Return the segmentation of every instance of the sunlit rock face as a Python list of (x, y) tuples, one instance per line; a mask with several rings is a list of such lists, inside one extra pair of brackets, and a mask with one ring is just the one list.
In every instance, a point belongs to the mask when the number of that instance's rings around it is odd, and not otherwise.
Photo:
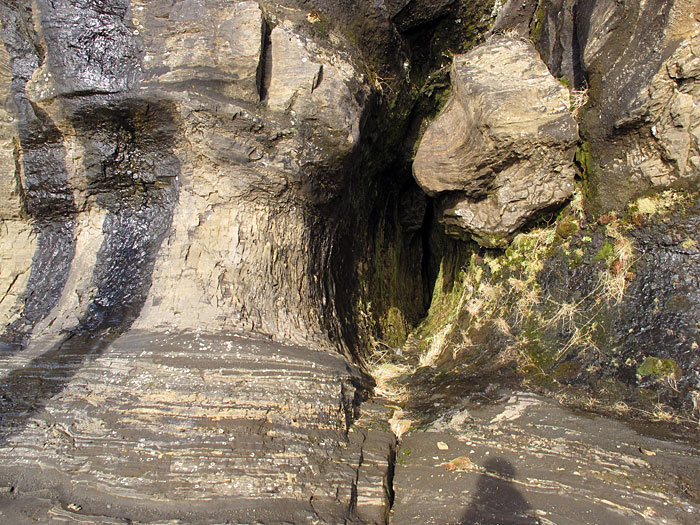
[[(0, 211), (3, 223), (3, 295), (0, 314), (10, 345), (84, 324), (116, 326), (124, 320), (144, 328), (162, 327), (255, 330), (281, 340), (331, 346), (334, 311), (325, 301), (329, 258), (334, 247), (334, 225), (320, 218), (319, 208), (338, 196), (359, 141), (361, 122), (370, 90), (349, 53), (324, 47), (310, 37), (306, 11), (250, 1), (38, 1), (30, 7), (20, 3), (3, 7), (3, 49), (0, 55), (3, 94)], [(132, 290), (122, 295), (113, 275), (123, 275)], [(20, 251), (28, 255), (20, 259), (6, 254)], [(132, 232), (116, 239), (120, 227)], [(120, 314), (106, 314), (118, 303)], [(136, 281), (131, 271), (142, 266)], [(128, 262), (127, 250), (139, 261)]]
[[(23, 495), (42, 485), (51, 501), (39, 521), (52, 521), (65, 512), (85, 511), (90, 522), (174, 520), (201, 522), (384, 522), (389, 505), (387, 482), (395, 440), (391, 433), (375, 429), (384, 409), (363, 404), (372, 382), (347, 356), (329, 350), (348, 350), (338, 338), (329, 261), (338, 247), (334, 204), (343, 193), (359, 144), (370, 91), (350, 46), (341, 36), (314, 38), (316, 19), (296, 3), (214, 0), (38, 0), (1, 3), (0, 97), (0, 391), (13, 393), (0, 396), (0, 485), (16, 486)], [(3, 501), (2, 516), (20, 524), (27, 520), (26, 512), (10, 519)]]
[(462, 237), (471, 236), (484, 247), (504, 246), (520, 228), (546, 210), (558, 207), (570, 197), (574, 188), (574, 151), (578, 137), (576, 124), (570, 113), (568, 90), (553, 77), (533, 47), (527, 42), (506, 37), (496, 37), (466, 54), (455, 57), (452, 72), (453, 94), (445, 109), (430, 126), (423, 137), (414, 162), (414, 176), (425, 192), (438, 198), (439, 218), (447, 232)]
[(698, 146), (698, 125), (699, 79), (697, 62), (699, 40), (697, 3), (680, 0), (661, 2), (547, 0), (540, 3), (537, 20), (533, 22), (533, 41), (552, 72), (570, 83), (573, 89), (588, 89), (590, 102), (580, 112), (580, 130), (587, 157), (588, 211), (595, 216), (624, 211), (629, 201), (651, 192), (670, 187), (694, 190), (698, 188), (700, 168), (700, 150)]

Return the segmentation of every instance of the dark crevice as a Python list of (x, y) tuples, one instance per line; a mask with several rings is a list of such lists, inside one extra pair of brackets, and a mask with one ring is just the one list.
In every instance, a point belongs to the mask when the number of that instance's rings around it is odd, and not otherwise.
[(423, 285), (423, 302), (426, 312), (431, 304), (435, 284), (437, 277), (437, 272), (434, 267), (431, 240), (431, 233), (434, 227), (435, 215), (435, 199), (428, 198), (425, 217), (420, 231), (422, 247), (422, 255), (421, 266)]
[(581, 53), (581, 46), (577, 29), (578, 8), (578, 4), (574, 4), (572, 11), (572, 15), (574, 27), (572, 33), (572, 66), (574, 78), (573, 79), (573, 87), (577, 90), (581, 90), (588, 87), (588, 81), (583, 67)]
[(397, 456), (398, 440), (395, 438), (389, 452), (386, 476), (384, 480), (384, 488), (386, 504), (384, 518), (384, 523), (388, 525), (390, 521), (391, 513), (394, 506), (395, 498), (394, 481), (396, 466)]
[(271, 39), (272, 25), (265, 18), (262, 25), (261, 44), (260, 56), (256, 73), (256, 82), (260, 103), (266, 100), (271, 78), (272, 52)]

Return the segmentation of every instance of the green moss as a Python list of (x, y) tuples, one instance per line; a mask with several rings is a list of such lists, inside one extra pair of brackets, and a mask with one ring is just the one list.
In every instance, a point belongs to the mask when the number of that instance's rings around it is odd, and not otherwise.
[(564, 381), (572, 379), (576, 376), (580, 369), (580, 365), (577, 363), (572, 361), (568, 361), (559, 365), (555, 367), (552, 373), (555, 378), (560, 381)]
[(406, 464), (412, 453), (412, 449), (410, 448), (403, 448), (399, 451), (397, 461), (399, 465), (403, 466)]
[(607, 242), (606, 241), (601, 247), (594, 257), (593, 256), (594, 261), (604, 261), (608, 263), (612, 262), (616, 258), (615, 249), (613, 245)]
[(686, 209), (694, 205), (697, 198), (697, 194), (678, 190), (670, 189), (660, 192), (652, 193), (637, 199), (628, 205), (627, 214), (627, 218), (633, 222), (638, 223), (640, 219), (660, 218), (662, 219), (667, 217), (674, 213), (684, 213)]
[(510, 244), (510, 239), (506, 236), (502, 234), (495, 233), (479, 236), (475, 236), (478, 240), (479, 244), (491, 248), (505, 248)]
[(674, 360), (670, 359), (662, 359), (655, 357), (647, 356), (642, 363), (642, 364), (637, 367), (636, 373), (639, 378), (644, 378), (649, 377), (653, 379), (661, 380), (671, 378), (678, 379), (682, 374), (680, 368)]
[(591, 160), (590, 145), (584, 141), (579, 146), (576, 151), (575, 156), (575, 161), (579, 168), (581, 172), (583, 178), (586, 179), (587, 175), (590, 171), (591, 167)]
[(567, 239), (575, 234), (579, 231), (579, 224), (577, 220), (572, 216), (568, 216), (559, 222), (556, 228), (556, 232), (557, 236), (561, 239)]
[(541, 34), (544, 20), (546, 13), (544, 6), (538, 5), (533, 17), (530, 28), (530, 39), (533, 44), (537, 45), (541, 38)]

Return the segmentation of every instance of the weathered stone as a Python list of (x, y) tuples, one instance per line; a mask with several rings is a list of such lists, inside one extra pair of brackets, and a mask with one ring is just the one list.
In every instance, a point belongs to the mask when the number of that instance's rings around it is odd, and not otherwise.
[[(59, 350), (34, 356), (31, 347), (23, 357), (3, 363), (1, 384), (15, 393), (2, 401), (3, 424), (0, 440), (1, 486), (15, 486), (15, 493), (30, 496), (41, 486), (43, 498), (59, 499), (81, 514), (149, 522), (169, 519), (192, 523), (248, 522), (277, 523), (341, 523), (350, 518), (359, 523), (383, 523), (388, 508), (384, 490), (395, 436), (376, 428), (386, 415), (382, 409), (364, 404), (359, 421), (359, 403), (364, 399), (366, 382), (359, 370), (339, 355), (228, 335), (186, 333), (158, 334), (134, 331), (112, 344), (76, 338), (62, 343)], [(40, 408), (31, 404), (47, 391), (57, 393)], [(94, 344), (102, 347), (100, 356), (88, 358)]]
[(455, 5), (455, 0), (393, 0), (389, 2), (391, 16), (399, 31), (409, 31), (423, 24), (428, 23), (444, 15), (450, 7)]
[(585, 81), (580, 62), (580, 49), (575, 21), (578, 1), (574, 0), (539, 1), (537, 7), (533, 12), (529, 27), (529, 33), (536, 48), (554, 76), (558, 78), (571, 89), (584, 89)]
[[(623, 423), (596, 416), (573, 413), (544, 398), (523, 392), (510, 392), (505, 389), (490, 403), (466, 403), (450, 410), (440, 409), (438, 418), (424, 431), (408, 432), (398, 449), (394, 485), (396, 495), (393, 522), (534, 525), (545, 523), (569, 523), (592, 524), (646, 521), (656, 523), (693, 523), (700, 513), (697, 500), (686, 491), (687, 484), (697, 483), (700, 458), (697, 448), (690, 443), (682, 443), (647, 436)], [(444, 442), (449, 449), (438, 449), (437, 442)], [(638, 486), (644, 489), (630, 488), (630, 479)]]
[(697, 7), (694, 2), (685, 0), (654, 2), (581, 1), (570, 7), (571, 20), (560, 15), (561, 0), (541, 0), (531, 30), (543, 57), (554, 74), (566, 76), (573, 88), (587, 89), (590, 101), (581, 111), (580, 130), (585, 143), (585, 166), (587, 173), (587, 212), (596, 217), (613, 210), (622, 212), (629, 201), (648, 192), (669, 187), (696, 187), (698, 170), (690, 159), (697, 159), (695, 140), (690, 138), (697, 121), (691, 102), (697, 104), (697, 74), (689, 70), (674, 78), (677, 61), (693, 60), (692, 41), (697, 39)]
[(94, 93), (114, 93), (128, 90), (134, 83), (138, 70), (140, 50), (136, 31), (130, 25), (127, 15), (130, 2), (126, 0), (76, 2), (69, 0), (35, 0), (38, 11), (33, 14), (41, 28), (41, 34), (47, 45), (48, 55), (43, 67), (36, 70), (32, 82), (29, 86), (29, 95), (44, 98), (57, 95)]
[(146, 81), (169, 84), (168, 89), (184, 89), (197, 85), (225, 95), (252, 102), (259, 101), (266, 23), (258, 3), (253, 1), (237, 2), (203, 2), (188, 0), (171, 6), (161, 3), (135, 1), (132, 10), (132, 22), (143, 41), (145, 52), (142, 67)]
[(530, 31), (529, 27), (530, 23), (533, 19), (533, 14), (539, 0), (495, 0), (493, 13), (496, 17), (492, 29), (493, 33), (515, 32), (521, 38), (528, 38)]
[[(7, 106), (9, 122), (0, 156), (4, 166), (2, 216), (17, 217), (21, 211), (20, 190), (31, 219), (78, 217), (62, 230), (60, 266), (52, 272), (62, 278), (41, 281), (59, 237), (41, 236), (35, 264), (45, 264), (32, 280), (17, 279), (11, 296), (32, 298), (36, 306), (16, 304), (11, 311), (32, 311), (12, 331), (25, 337), (44, 320), (36, 336), (87, 315), (96, 287), (90, 274), (113, 263), (95, 258), (100, 242), (108, 243), (104, 210), (117, 214), (125, 208), (151, 212), (166, 185), (170, 207), (163, 217), (171, 217), (170, 234), (155, 265), (140, 326), (259, 330), (283, 340), (330, 346), (327, 324), (332, 319), (321, 299), (326, 280), (308, 278), (308, 268), (317, 264), (324, 273), (332, 244), (321, 241), (326, 253), (316, 253), (312, 246), (335, 228), (315, 219), (308, 206), (333, 200), (346, 182), (348, 159), (358, 147), (362, 114), (369, 89), (364, 78), (347, 54), (334, 52), (301, 35), (296, 21), (278, 18), (266, 49), (266, 24), (260, 4), (250, 1), (131, 2), (114, 1), (81, 4), (37, 2), (34, 10), (5, 7), (4, 39), (13, 56), (3, 55), (7, 67), (13, 58), (14, 85), (7, 71), (2, 89), (12, 89), (22, 108)], [(8, 264), (8, 287), (17, 272)], [(48, 51), (44, 63), (36, 53), (40, 47)], [(89, 39), (84, 45), (69, 46), (71, 40)]]
[(470, 234), (483, 246), (502, 246), (522, 226), (544, 210), (559, 206), (572, 194), (574, 173), (573, 158), (578, 129), (568, 109), (568, 90), (554, 79), (529, 42), (498, 36), (467, 54), (455, 57), (452, 74), (453, 94), (445, 109), (425, 132), (414, 161), (414, 177), (427, 194), (439, 198), (440, 218), (449, 233), (460, 236)]

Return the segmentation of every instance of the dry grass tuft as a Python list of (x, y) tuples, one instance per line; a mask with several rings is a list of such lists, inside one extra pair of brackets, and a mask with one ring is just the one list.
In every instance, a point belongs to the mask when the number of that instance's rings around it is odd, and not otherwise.
[(452, 328), (452, 323), (446, 325), (435, 334), (433, 336), (430, 341), (430, 344), (427, 351), (419, 357), (419, 365), (422, 367), (434, 366), (442, 354), (445, 340), (447, 336)]

